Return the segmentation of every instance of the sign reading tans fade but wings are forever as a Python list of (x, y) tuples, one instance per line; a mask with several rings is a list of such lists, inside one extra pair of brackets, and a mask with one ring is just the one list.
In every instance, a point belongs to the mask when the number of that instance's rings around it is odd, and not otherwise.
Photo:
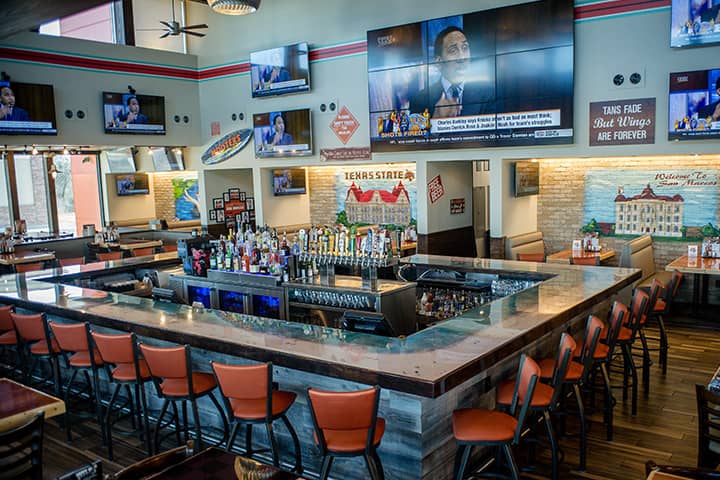
[(600, 102), (590, 102), (590, 123), (589, 142), (590, 146), (648, 144), (655, 144), (655, 124), (656, 98), (637, 99)]

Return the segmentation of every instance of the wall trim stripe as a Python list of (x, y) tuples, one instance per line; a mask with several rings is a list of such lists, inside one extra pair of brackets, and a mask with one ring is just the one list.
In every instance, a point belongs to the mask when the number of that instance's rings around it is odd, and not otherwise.
[[(162, 64), (135, 60), (122, 60), (84, 54), (77, 54), (27, 47), (0, 45), (0, 59), (16, 63), (32, 64), (117, 74), (164, 78), (174, 80), (202, 82), (249, 74), (250, 65), (248, 60), (197, 68)], [(577, 0), (575, 8), (575, 22), (580, 23), (597, 20), (616, 18), (620, 16), (661, 11), (669, 8), (671, 0)], [(322, 46), (310, 49), (310, 62), (314, 63), (337, 59), (353, 57), (367, 53), (367, 44), (365, 39)]]

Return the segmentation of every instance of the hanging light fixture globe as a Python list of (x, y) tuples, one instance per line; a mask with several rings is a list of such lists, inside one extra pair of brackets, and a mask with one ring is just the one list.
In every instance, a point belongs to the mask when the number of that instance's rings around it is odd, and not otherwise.
[(228, 15), (244, 15), (254, 13), (259, 7), (261, 0), (208, 0), (208, 4), (215, 12)]

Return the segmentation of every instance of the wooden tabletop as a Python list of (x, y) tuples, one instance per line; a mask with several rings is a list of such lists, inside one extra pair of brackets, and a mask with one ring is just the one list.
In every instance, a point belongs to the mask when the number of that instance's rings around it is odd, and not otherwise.
[(690, 480), (690, 477), (680, 476), (655, 470), (650, 472), (646, 480)]
[(30, 263), (54, 260), (55, 256), (54, 252), (16, 252), (18, 253), (4, 254), (0, 255), (0, 265), (13, 265), (25, 263)]
[(161, 247), (163, 244), (161, 240), (128, 239), (122, 239), (118, 242), (106, 242), (96, 244), (102, 248), (118, 248), (121, 250), (131, 250), (143, 248), (157, 247)]
[(599, 256), (601, 262), (611, 259), (615, 256), (615, 251), (612, 249), (603, 249), (597, 252), (591, 251), (567, 249), (547, 256), (546, 259), (547, 263), (559, 263), (566, 264), (570, 263), (570, 259), (573, 257), (590, 258)]
[(683, 273), (700, 274), (720, 275), (720, 258), (689, 257), (684, 255), (667, 264), (665, 270), (670, 271), (677, 270)]
[(25, 423), (40, 411), (44, 411), (46, 419), (66, 412), (64, 401), (6, 378), (1, 378), (0, 383), (0, 426), (0, 431), (6, 431), (19, 426)]

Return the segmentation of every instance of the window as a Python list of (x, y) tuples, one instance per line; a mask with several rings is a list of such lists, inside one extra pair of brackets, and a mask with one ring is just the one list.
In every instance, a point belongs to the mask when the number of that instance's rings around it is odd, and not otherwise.
[(81, 154), (79, 155), (57, 155), (52, 159), (56, 170), (55, 179), (55, 195), (57, 210), (58, 227), (61, 232), (74, 232), (77, 236), (82, 234), (83, 224), (94, 224), (98, 229), (102, 226), (100, 202), (99, 184), (97, 174), (97, 157), (93, 155)]
[(15, 177), (18, 200), (18, 213), (17, 217), (26, 221), (28, 232), (49, 232), (51, 228), (49, 210), (47, 177), (44, 157), (40, 155), (16, 155), (14, 157)]
[(135, 42), (126, 42), (124, 13), (122, 0), (113, 1), (61, 18), (42, 24), (39, 29), (40, 34), (80, 39), (117, 44), (131, 44)]
[(0, 226), (11, 226), (13, 221), (12, 215), (7, 173), (7, 161), (5, 155), (1, 155), (0, 158)]

